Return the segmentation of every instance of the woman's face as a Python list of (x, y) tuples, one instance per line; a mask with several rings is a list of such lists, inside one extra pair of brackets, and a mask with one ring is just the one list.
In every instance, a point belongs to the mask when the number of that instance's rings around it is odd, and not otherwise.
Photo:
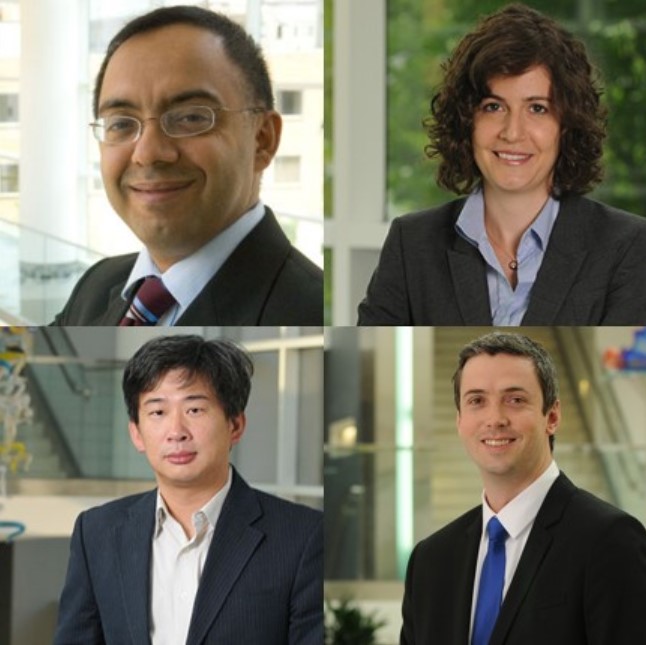
[(490, 95), (484, 98), (476, 109), (473, 132), (473, 147), (475, 161), (482, 174), (485, 194), (495, 192), (502, 196), (523, 194), (530, 198), (547, 197), (551, 189), (554, 169), (558, 157), (561, 128), (551, 97), (551, 81), (548, 69), (539, 65), (518, 76), (494, 76), (489, 81)]

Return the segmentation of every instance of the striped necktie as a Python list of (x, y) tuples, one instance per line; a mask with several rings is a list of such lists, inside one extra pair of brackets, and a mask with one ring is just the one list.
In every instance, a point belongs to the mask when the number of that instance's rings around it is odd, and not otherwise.
[(506, 560), (505, 543), (509, 535), (496, 516), (490, 519), (487, 525), (487, 532), (489, 539), (488, 549), (482, 568), (476, 607), (471, 645), (488, 645), (497, 619), (502, 601)]
[(153, 326), (157, 324), (160, 319), (176, 301), (172, 295), (166, 288), (161, 279), (156, 276), (147, 276), (143, 281), (134, 296), (126, 314), (119, 324), (119, 326)]

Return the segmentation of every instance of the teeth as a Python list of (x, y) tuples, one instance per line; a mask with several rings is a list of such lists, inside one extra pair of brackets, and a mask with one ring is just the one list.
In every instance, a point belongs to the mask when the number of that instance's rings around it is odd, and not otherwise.
[(528, 155), (516, 154), (511, 154), (499, 152), (498, 155), (501, 159), (512, 161), (521, 161), (526, 159), (530, 156)]
[(492, 446), (500, 446), (509, 444), (512, 441), (509, 439), (502, 439), (496, 440), (490, 439), (492, 440), (486, 440), (483, 442), (487, 445)]

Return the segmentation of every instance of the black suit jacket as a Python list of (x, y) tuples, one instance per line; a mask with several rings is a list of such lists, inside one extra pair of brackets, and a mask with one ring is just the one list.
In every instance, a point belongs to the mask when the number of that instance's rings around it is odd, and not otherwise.
[[(263, 219), (236, 248), (217, 273), (177, 321), (175, 325), (323, 325), (323, 275), (321, 270), (291, 245), (271, 211), (267, 208)], [(103, 259), (91, 267), (79, 280), (62, 312), (58, 314), (52, 324), (62, 326), (95, 325), (114, 326), (123, 318), (129, 304), (120, 295), (136, 259), (137, 253)]]
[[(251, 489), (234, 470), (233, 481), (216, 526), (196, 596), (186, 645), (320, 645), (323, 641), (323, 579), (322, 513)], [(150, 643), (149, 630), (151, 558), (156, 498), (156, 490), (142, 495), (131, 496), (82, 513), (77, 520), (72, 538), (68, 572), (60, 603), (58, 625), (53, 645), (145, 645)]]
[[(544, 258), (532, 290), (528, 309), (522, 321), (523, 325), (640, 325), (646, 324), (646, 220), (580, 196), (568, 196), (563, 198)], [(456, 233), (455, 224), (465, 201), (460, 199), (435, 209), (407, 215), (394, 220), (382, 250), (378, 266), (369, 284), (366, 297), (359, 306), (359, 325), (492, 325), (492, 319), (486, 277), (486, 264), (477, 249)]]
[[(549, 491), (537, 516), (504, 601), (489, 645), (635, 645), (646, 642), (646, 530), (636, 519), (576, 487), (562, 472)], [(402, 645), (468, 645), (474, 577), (482, 525), (482, 509), (477, 507), (418, 544), (411, 555), (408, 568), (403, 609)]]

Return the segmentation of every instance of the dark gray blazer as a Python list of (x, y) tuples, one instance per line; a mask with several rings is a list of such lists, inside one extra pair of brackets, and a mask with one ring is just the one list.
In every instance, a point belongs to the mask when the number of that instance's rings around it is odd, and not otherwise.
[[(323, 568), (322, 513), (254, 490), (234, 471), (233, 482), (221, 512), (207, 557), (196, 597), (186, 645), (320, 645), (323, 641)], [(60, 601), (59, 618), (53, 645), (149, 645), (150, 578), (156, 490), (145, 494), (128, 497), (82, 513), (77, 520), (72, 538), (67, 577)]]
[[(504, 601), (489, 645), (633, 645), (646, 642), (646, 530), (636, 519), (576, 487), (562, 472), (549, 491), (539, 511)], [(411, 555), (406, 578), (401, 645), (468, 645), (474, 577), (482, 526), (482, 509), (478, 506), (418, 544)]]
[[(646, 325), (646, 220), (580, 196), (568, 196), (563, 198), (544, 258), (532, 290), (528, 309), (522, 321), (522, 325)], [(359, 306), (358, 325), (492, 325), (492, 319), (486, 277), (486, 264), (477, 249), (456, 233), (455, 224), (466, 199), (459, 199), (438, 208), (404, 216), (394, 220), (382, 250), (378, 266), (369, 284), (366, 297)]]
[[(263, 219), (240, 244), (176, 323), (178, 325), (323, 325), (323, 273), (320, 269), (291, 245), (270, 209), (266, 209)], [(128, 305), (120, 295), (136, 259), (137, 253), (103, 259), (89, 268), (76, 285), (62, 312), (58, 314), (52, 324), (61, 326), (98, 325), (110, 326), (117, 325), (126, 312)]]

